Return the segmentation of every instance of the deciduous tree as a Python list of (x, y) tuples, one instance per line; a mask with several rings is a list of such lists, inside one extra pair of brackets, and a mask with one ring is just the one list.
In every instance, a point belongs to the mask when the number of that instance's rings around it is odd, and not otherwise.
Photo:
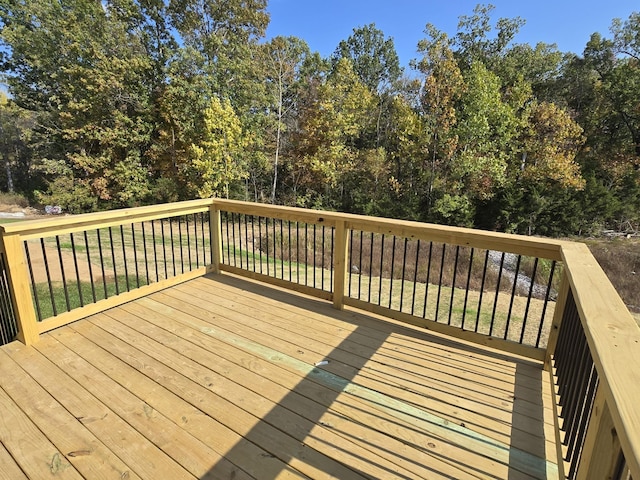
[(204, 135), (202, 141), (191, 146), (192, 160), (188, 168), (190, 181), (190, 186), (200, 198), (219, 196), (229, 197), (229, 189), (231, 182), (241, 179), (246, 175), (246, 168), (241, 162), (241, 154), (246, 142), (244, 138), (241, 123), (228, 100), (222, 101), (215, 96), (204, 113)]

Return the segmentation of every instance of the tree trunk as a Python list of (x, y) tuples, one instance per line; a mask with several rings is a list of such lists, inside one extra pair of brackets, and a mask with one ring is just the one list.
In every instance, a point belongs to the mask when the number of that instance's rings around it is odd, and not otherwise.
[(279, 81), (278, 92), (279, 96), (278, 101), (278, 110), (277, 125), (276, 142), (274, 164), (274, 169), (272, 190), (271, 197), (271, 203), (274, 204), (275, 202), (278, 174), (280, 145), (282, 122), (283, 110), (283, 92), (282, 77), (280, 74)]

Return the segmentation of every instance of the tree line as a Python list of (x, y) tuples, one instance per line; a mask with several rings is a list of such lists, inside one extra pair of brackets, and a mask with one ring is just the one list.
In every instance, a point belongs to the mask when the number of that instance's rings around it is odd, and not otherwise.
[(193, 198), (217, 196), (542, 235), (593, 234), (605, 228), (638, 230), (640, 222), (640, 13), (613, 22), (608, 37), (594, 32), (581, 55), (560, 52), (554, 44), (519, 44), (516, 37), (525, 20), (518, 18), (492, 18), (492, 5), (478, 5), (471, 14), (460, 16), (457, 32), (450, 37), (429, 23), (408, 70), (402, 69), (392, 40), (372, 24), (355, 28), (327, 59), (310, 50), (304, 39), (293, 37), (264, 38), (268, 23), (267, 0), (0, 0), (0, 63), (10, 95), (0, 97), (0, 189), (24, 193), (38, 203), (59, 205), (71, 213)]

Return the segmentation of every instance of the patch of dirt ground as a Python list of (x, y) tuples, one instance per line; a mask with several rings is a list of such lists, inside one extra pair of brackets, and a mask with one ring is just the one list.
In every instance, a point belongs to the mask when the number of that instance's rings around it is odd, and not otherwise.
[[(67, 281), (73, 282), (77, 280), (73, 254), (63, 250), (59, 254), (56, 248), (45, 246), (45, 252), (43, 255), (42, 248), (34, 248), (34, 246), (30, 246), (29, 252), (35, 284), (47, 282), (47, 265), (49, 270), (49, 276), (52, 282), (61, 282), (63, 279), (63, 272), (60, 266), (60, 255), (64, 266), (64, 275)], [(85, 257), (84, 259), (77, 259), (77, 263), (78, 275), (81, 281), (90, 281), (92, 276), (94, 282), (101, 280), (101, 267), (98, 265), (91, 265), (91, 270)], [(45, 265), (45, 255), (47, 260)]]

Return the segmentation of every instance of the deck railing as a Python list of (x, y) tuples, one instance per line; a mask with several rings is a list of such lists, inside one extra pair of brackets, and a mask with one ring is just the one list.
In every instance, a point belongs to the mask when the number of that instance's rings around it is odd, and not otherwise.
[(556, 390), (556, 431), (560, 469), (567, 478), (640, 478), (640, 411), (636, 401), (640, 388), (640, 330), (593, 257), (582, 244), (403, 221), (214, 199), (202, 200), (3, 225), (0, 258), (0, 338), (4, 344), (15, 336), (26, 344), (36, 343), (40, 333), (208, 272), (227, 271), (332, 301), (337, 309), (349, 306), (544, 362)]

